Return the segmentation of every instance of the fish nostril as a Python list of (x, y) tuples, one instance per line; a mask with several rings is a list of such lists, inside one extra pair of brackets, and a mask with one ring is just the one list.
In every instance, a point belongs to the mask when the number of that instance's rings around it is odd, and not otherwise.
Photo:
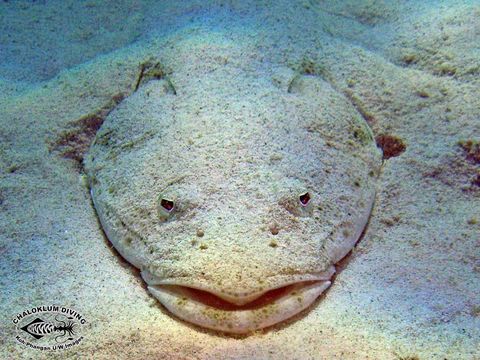
[(279, 232), (279, 227), (277, 223), (273, 222), (274, 223), (269, 224), (269, 229), (272, 235), (277, 235)]

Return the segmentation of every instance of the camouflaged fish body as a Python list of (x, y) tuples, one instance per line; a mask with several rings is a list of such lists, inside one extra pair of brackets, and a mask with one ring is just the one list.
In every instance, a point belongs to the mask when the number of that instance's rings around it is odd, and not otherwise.
[(318, 76), (292, 74), (286, 83), (275, 81), (275, 76), (262, 76), (227, 65), (217, 64), (213, 71), (191, 71), (188, 78), (176, 79), (174, 93), (171, 80), (154, 80), (143, 85), (110, 114), (97, 135), (85, 163), (90, 180), (92, 198), (103, 227), (109, 239), (122, 256), (139, 269), (151, 292), (167, 309), (180, 318), (203, 327), (234, 333), (245, 333), (272, 325), (291, 317), (309, 306), (330, 284), (335, 264), (351, 250), (367, 223), (375, 195), (375, 185), (381, 158), (368, 125), (347, 99)]

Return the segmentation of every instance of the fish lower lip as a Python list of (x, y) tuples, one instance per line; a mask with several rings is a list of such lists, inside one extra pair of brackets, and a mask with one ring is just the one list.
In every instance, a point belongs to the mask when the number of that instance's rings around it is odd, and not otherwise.
[(186, 321), (203, 327), (230, 333), (242, 334), (273, 325), (289, 318), (309, 307), (322, 292), (330, 286), (330, 281), (326, 280), (308, 281), (291, 284), (287, 286), (269, 291), (245, 305), (236, 305), (207, 292), (179, 285), (152, 285), (148, 287), (149, 291), (173, 314)]

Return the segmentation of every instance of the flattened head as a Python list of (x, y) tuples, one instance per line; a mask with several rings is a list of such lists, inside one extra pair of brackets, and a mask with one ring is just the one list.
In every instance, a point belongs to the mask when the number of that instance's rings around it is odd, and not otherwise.
[(100, 220), (110, 241), (127, 260), (140, 269), (150, 291), (163, 305), (180, 318), (204, 327), (234, 333), (244, 333), (280, 322), (307, 308), (330, 284), (335, 264), (353, 248), (368, 220), (375, 194), (375, 183), (381, 160), (368, 125), (348, 101), (327, 83), (315, 76), (298, 76), (286, 92), (264, 78), (231, 79), (230, 91), (219, 91), (215, 85), (224, 75), (211, 71), (203, 77), (201, 91), (193, 92), (177, 90), (176, 95), (166, 92), (163, 80), (149, 82), (111, 113), (97, 135), (86, 162), (86, 168), (91, 181), (91, 193)]

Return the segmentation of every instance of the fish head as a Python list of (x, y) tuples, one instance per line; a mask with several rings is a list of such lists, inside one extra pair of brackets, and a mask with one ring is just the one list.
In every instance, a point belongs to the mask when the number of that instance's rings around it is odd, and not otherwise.
[(375, 185), (381, 162), (381, 156), (368, 125), (349, 100), (318, 76), (293, 75), (287, 90), (265, 78), (232, 79), (230, 90), (220, 89), (212, 85), (221, 80), (221, 74), (211, 74), (199, 83), (203, 91), (192, 92), (177, 90), (176, 95), (168, 91), (169, 85), (165, 80), (151, 81), (119, 105), (108, 117), (97, 134), (85, 163), (90, 180), (92, 199), (107, 237), (124, 258), (140, 270), (150, 292), (172, 313), (184, 320), (206, 328), (232, 333), (246, 333), (281, 322), (309, 307), (330, 284), (336, 263), (354, 247), (367, 223), (375, 197)]

